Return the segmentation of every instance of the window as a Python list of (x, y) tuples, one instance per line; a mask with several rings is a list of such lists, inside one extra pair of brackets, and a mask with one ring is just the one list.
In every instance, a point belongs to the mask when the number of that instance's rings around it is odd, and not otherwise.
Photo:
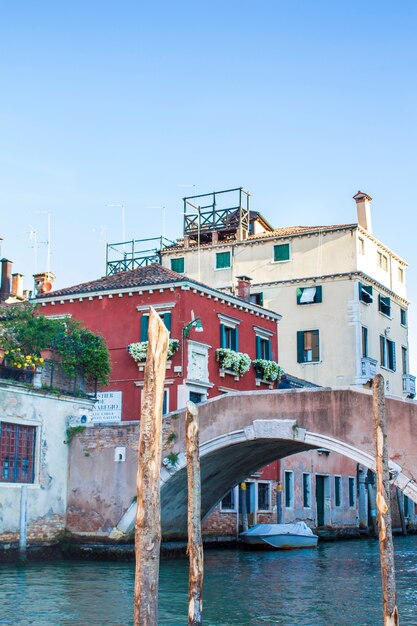
[(171, 270), (172, 270), (178, 273), (184, 273), (184, 257), (177, 257), (179, 258), (175, 258), (171, 259)]
[(267, 511), (271, 509), (270, 494), (270, 483), (264, 483), (258, 482), (258, 510)]
[(407, 310), (401, 308), (400, 311), (400, 319), (401, 325), (406, 327), (407, 325)]
[(359, 283), (359, 300), (364, 303), (367, 304), (371, 304), (373, 301), (373, 287), (370, 285), (366, 285), (360, 282)]
[(236, 506), (235, 489), (232, 489), (227, 493), (221, 501), (221, 510), (224, 511), (234, 511), (236, 510)]
[(169, 413), (169, 391), (168, 389), (164, 389), (163, 402), (162, 415)]
[(229, 326), (221, 322), (220, 327), (220, 348), (227, 348), (238, 352), (238, 328), (236, 327)]
[(308, 473), (304, 473), (303, 476), (303, 507), (306, 508), (310, 508), (311, 506), (311, 475)]
[(365, 253), (365, 242), (363, 238), (359, 237), (358, 240), (358, 248), (359, 254), (364, 255)]
[(297, 359), (299, 363), (312, 362), (318, 362), (320, 358), (319, 345), (319, 330), (311, 330), (307, 331), (297, 331)]
[[(143, 314), (141, 320), (140, 341), (147, 341), (148, 339), (149, 314)], [(171, 331), (171, 313), (169, 312), (159, 314), (166, 327), (168, 331)]]
[(383, 314), (389, 317), (390, 317), (391, 313), (391, 304), (390, 297), (385, 297), (380, 294), (379, 293), (378, 302), (378, 310)]
[(355, 505), (355, 480), (353, 477), (349, 477), (349, 507), (354, 507)]
[(293, 508), (293, 471), (285, 471), (284, 475), (285, 493), (285, 508)]
[(195, 392), (194, 391), (190, 391), (189, 396), (189, 400), (195, 404), (197, 404), (201, 403), (204, 399), (204, 394)]
[(392, 371), (396, 371), (396, 364), (395, 343), (384, 336), (380, 335), (380, 360), (381, 366), (386, 368)]
[(256, 359), (272, 360), (272, 343), (270, 339), (267, 339), (260, 336), (256, 336)]
[(263, 293), (261, 292), (257, 293), (250, 294), (250, 302), (256, 304), (260, 306), (263, 306)]
[(408, 351), (406, 347), (402, 346), (402, 369), (403, 375), (407, 375), (408, 373)]
[(229, 252), (219, 252), (221, 253), (216, 253), (216, 269), (221, 269), (230, 268), (231, 266), (231, 253)]
[(4, 422), (0, 422), (0, 481), (12, 483), (34, 483), (34, 478), (35, 432), (35, 427)]
[(290, 245), (291, 244), (287, 243), (285, 244), (274, 245), (274, 262), (281, 262), (290, 260)]
[(335, 483), (335, 506), (340, 508), (341, 504), (341, 490), (342, 480), (340, 476), (336, 476), (334, 477)]
[(368, 357), (368, 328), (364, 326), (362, 326), (362, 357), (364, 358)]
[(322, 303), (322, 286), (317, 286), (313, 287), (297, 288), (296, 294), (297, 298), (297, 304), (301, 305), (305, 304), (318, 303)]
[(398, 278), (399, 282), (404, 283), (404, 269), (400, 267), (398, 269)]
[(377, 263), (378, 267), (379, 267), (385, 271), (388, 271), (388, 260), (387, 256), (378, 251), (377, 254)]

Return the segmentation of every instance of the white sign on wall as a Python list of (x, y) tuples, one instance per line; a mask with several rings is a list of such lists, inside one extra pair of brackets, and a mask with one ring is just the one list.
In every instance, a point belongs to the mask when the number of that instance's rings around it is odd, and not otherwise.
[(121, 421), (122, 415), (122, 391), (108, 391), (106, 392), (101, 392), (97, 393), (97, 401), (92, 412), (93, 423), (117, 423)]

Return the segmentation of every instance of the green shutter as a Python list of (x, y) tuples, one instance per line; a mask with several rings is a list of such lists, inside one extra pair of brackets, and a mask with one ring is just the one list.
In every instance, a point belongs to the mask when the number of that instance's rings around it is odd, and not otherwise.
[(171, 259), (171, 270), (172, 270), (178, 273), (184, 273), (184, 259), (185, 258), (181, 257), (179, 258), (175, 258)]
[(219, 269), (230, 268), (230, 252), (219, 252), (221, 253), (216, 253), (216, 269)]
[(296, 291), (296, 296), (297, 304), (300, 304), (300, 300), (303, 292), (303, 289), (301, 288), (297, 288)]
[(299, 363), (303, 363), (304, 361), (304, 331), (297, 331), (297, 362)]
[(232, 332), (232, 350), (238, 352), (239, 347), (238, 346), (238, 328), (234, 328)]
[(321, 303), (322, 301), (322, 286), (317, 286), (316, 288), (316, 292), (314, 302), (317, 303)]
[(261, 357), (261, 338), (258, 336), (256, 336), (256, 359), (260, 359)]
[(141, 341), (147, 341), (148, 339), (148, 334), (149, 316), (147, 313), (146, 315), (142, 315), (141, 322)]
[(272, 341), (270, 340), (268, 340), (267, 345), (267, 355), (268, 353), (267, 359), (271, 360), (273, 359), (272, 348)]
[(312, 353), (313, 361), (319, 361), (320, 359), (319, 346), (319, 332), (318, 330), (316, 331), (312, 331)]
[(281, 261), (286, 261), (290, 259), (290, 245), (291, 244), (288, 243), (284, 244), (274, 245), (274, 261), (278, 262)]
[(171, 331), (171, 312), (166, 312), (168, 313), (165, 313), (161, 316), (164, 323), (164, 324), (169, 332)]
[(226, 346), (226, 337), (225, 328), (224, 324), (220, 324), (220, 348), (225, 348)]

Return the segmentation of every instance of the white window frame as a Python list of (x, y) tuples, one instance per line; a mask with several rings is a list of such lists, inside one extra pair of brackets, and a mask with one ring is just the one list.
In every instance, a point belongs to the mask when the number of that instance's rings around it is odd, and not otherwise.
[[(220, 512), (223, 513), (236, 513), (239, 494), (238, 491), (238, 486), (235, 486), (226, 493), (220, 501)], [(222, 506), (222, 502), (224, 498), (228, 493), (232, 493), (233, 503), (233, 508), (225, 508)]]
[[(303, 472), (302, 477), (302, 482), (303, 480), (302, 487), (303, 509), (311, 509), (311, 501), (312, 503), (311, 494), (311, 473), (307, 472)], [(304, 477), (308, 477), (308, 486), (307, 493), (308, 497), (307, 498), (303, 497), (305, 496), (304, 481)], [(303, 504), (306, 499), (307, 501), (307, 505)]]
[[(291, 470), (285, 470), (284, 473), (284, 505), (285, 509), (293, 509), (294, 507), (294, 472)], [(287, 483), (286, 476), (289, 475), (290, 477), (290, 490), (289, 497), (288, 502), (289, 500), (289, 504), (287, 507)]]
[[(257, 481), (257, 495), (256, 493), (257, 501), (257, 511), (262, 512), (271, 512), (272, 508), (272, 501), (271, 496), (272, 494), (271, 481)], [(259, 486), (260, 484), (264, 484), (268, 486), (268, 507), (267, 509), (263, 509), (259, 508)]]

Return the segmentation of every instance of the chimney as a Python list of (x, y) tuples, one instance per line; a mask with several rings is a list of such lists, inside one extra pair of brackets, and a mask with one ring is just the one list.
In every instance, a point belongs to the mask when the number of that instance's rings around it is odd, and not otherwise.
[(18, 273), (14, 273), (12, 276), (12, 291), (11, 289), (12, 294), (20, 299), (23, 299), (23, 275)]
[(356, 202), (357, 206), (358, 222), (359, 225), (366, 230), (372, 235), (371, 209), (371, 205), (372, 197), (365, 193), (359, 191), (353, 198)]
[(46, 271), (46, 272), (39, 273), (34, 275), (33, 276), (35, 283), (35, 289), (36, 293), (46, 293), (51, 291), (55, 277), (51, 272)]
[(250, 296), (251, 278), (246, 276), (237, 276), (237, 295), (238, 297), (247, 301), (250, 301)]
[(4, 257), (1, 261), (2, 270), (1, 268), (1, 285), (0, 300), (5, 301), (9, 297), (11, 289), (11, 274), (12, 262)]

